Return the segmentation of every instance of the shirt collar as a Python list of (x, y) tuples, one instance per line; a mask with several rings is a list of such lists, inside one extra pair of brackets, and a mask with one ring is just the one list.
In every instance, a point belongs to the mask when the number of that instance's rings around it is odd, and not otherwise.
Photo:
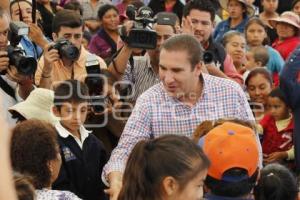
[[(61, 137), (66, 138), (70, 136), (74, 138), (75, 139), (79, 139), (75, 136), (62, 126), (60, 122), (59, 122), (55, 124), (55, 128), (57, 129), (58, 133)], [(79, 130), (81, 138), (81, 142), (83, 143), (85, 139), (89, 136), (89, 133), (93, 132), (88, 130), (82, 125), (81, 125)]]

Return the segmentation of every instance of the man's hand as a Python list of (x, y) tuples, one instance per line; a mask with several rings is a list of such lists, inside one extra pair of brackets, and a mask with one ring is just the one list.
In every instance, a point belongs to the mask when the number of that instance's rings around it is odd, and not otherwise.
[(9, 65), (9, 59), (7, 55), (7, 52), (5, 51), (0, 51), (0, 72), (1, 72), (7, 69)]
[(284, 152), (275, 152), (268, 155), (265, 155), (264, 158), (264, 163), (268, 164), (271, 163), (278, 161), (281, 161), (287, 158), (288, 158), (288, 156), (287, 152), (283, 151)]
[(48, 41), (46, 40), (42, 31), (36, 24), (32, 23), (30, 23), (29, 26), (30, 30), (29, 28), (29, 38), (38, 45), (44, 49), (48, 43)]
[(193, 35), (194, 35), (194, 25), (193, 25), (190, 17), (188, 15), (187, 17), (183, 17), (182, 22), (182, 33)]
[(45, 48), (44, 55), (44, 62), (43, 75), (46, 76), (50, 76), (50, 75), (52, 71), (53, 63), (59, 60), (60, 58), (60, 56), (57, 49), (52, 48), (51, 50), (50, 47), (51, 49), (51, 45), (49, 45)]
[(105, 193), (109, 195), (110, 200), (117, 200), (117, 199), (122, 187), (122, 173), (120, 172), (111, 172), (108, 176), (110, 187), (109, 189), (104, 190)]

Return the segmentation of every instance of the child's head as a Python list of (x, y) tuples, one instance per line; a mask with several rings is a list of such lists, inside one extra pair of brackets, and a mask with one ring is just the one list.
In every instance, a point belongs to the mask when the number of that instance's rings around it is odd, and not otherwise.
[(252, 17), (247, 23), (245, 27), (245, 36), (248, 46), (259, 46), (264, 45), (269, 43), (267, 34), (266, 27), (261, 19), (260, 19), (256, 17)]
[(258, 181), (257, 185), (255, 186), (254, 193), (255, 199), (264, 200), (295, 200), (297, 199), (298, 191), (297, 183), (296, 179), (290, 171), (285, 167), (279, 164), (269, 164), (261, 170), (260, 178)]
[(184, 136), (172, 135), (166, 135), (155, 139), (139, 142), (132, 151), (128, 159), (123, 179), (123, 186), (118, 199), (120, 200), (131, 199), (143, 199), (147, 200), (160, 199), (201, 199), (203, 196), (203, 186), (209, 164), (209, 161), (201, 149), (188, 138)]
[(276, 30), (279, 40), (283, 40), (287, 39), (291, 37), (297, 36), (299, 34), (300, 24), (300, 17), (296, 14), (295, 13), (290, 11), (286, 11), (280, 15), (280, 17), (274, 19), (270, 19), (269, 22)]
[(245, 18), (247, 15), (252, 16), (254, 13), (254, 7), (249, 4), (248, 4), (247, 0), (221, 0), (220, 3), (223, 9), (227, 10), (229, 14), (230, 18), (234, 19)]
[(241, 125), (237, 123), (229, 122), (224, 122), (224, 123), (215, 127), (211, 130), (201, 139), (204, 153), (207, 155), (211, 162), (205, 182), (205, 184), (212, 194), (213, 194), (225, 197), (242, 197), (250, 194), (258, 177), (259, 149), (254, 130), (248, 126)]
[(278, 7), (279, 0), (262, 0), (261, 3), (261, 4), (263, 8), (264, 12), (271, 13), (275, 13)]
[(61, 117), (61, 122), (64, 127), (72, 132), (74, 131), (78, 131), (81, 125), (85, 122), (88, 110), (89, 97), (88, 88), (85, 84), (79, 81), (75, 80), (68, 80), (63, 82), (56, 87), (54, 91), (54, 106), (53, 111), (57, 117)]
[(279, 120), (287, 119), (290, 115), (290, 111), (287, 105), (287, 103), (286, 98), (284, 94), (281, 90), (280, 88), (274, 88), (270, 93), (268, 97), (268, 108), (270, 113), (274, 118), (276, 121)]
[(292, 4), (292, 11), (300, 16), (300, 0), (294, 0)]
[(20, 123), (13, 129), (12, 134), (11, 145), (10, 150), (12, 166), (14, 170), (24, 174), (30, 175), (32, 178), (32, 183), (36, 189), (41, 189), (51, 187), (52, 183), (55, 181), (58, 176), (60, 170), (61, 164), (61, 157), (59, 151), (59, 146), (57, 140), (57, 132), (55, 128), (50, 124), (42, 121), (31, 119)]
[(245, 66), (248, 70), (251, 70), (257, 67), (262, 67), (266, 66), (269, 60), (269, 56), (267, 48), (263, 46), (257, 46), (259, 47), (254, 47), (249, 50), (246, 54), (246, 58), (247, 60)]

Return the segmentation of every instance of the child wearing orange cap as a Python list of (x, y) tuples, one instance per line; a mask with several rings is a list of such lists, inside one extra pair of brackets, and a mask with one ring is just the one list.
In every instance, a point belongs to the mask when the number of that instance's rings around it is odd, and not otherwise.
[(209, 200), (222, 199), (230, 200), (231, 199), (253, 199), (251, 193), (259, 174), (259, 146), (253, 129), (245, 122), (241, 124), (227, 121), (221, 124), (218, 124), (200, 139), (199, 143), (202, 147), (204, 152), (211, 161), (211, 165), (208, 169), (205, 185), (209, 190), (205, 197)]

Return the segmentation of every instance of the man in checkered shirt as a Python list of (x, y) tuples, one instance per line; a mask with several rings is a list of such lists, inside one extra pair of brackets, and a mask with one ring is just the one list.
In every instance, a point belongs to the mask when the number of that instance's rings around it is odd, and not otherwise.
[(109, 161), (104, 168), (102, 175), (102, 180), (111, 187), (105, 192), (110, 195), (110, 199), (117, 199), (117, 196), (122, 186), (122, 174), (125, 169), (127, 159), (133, 147), (138, 141), (152, 138), (167, 134), (174, 134), (183, 135), (190, 137), (198, 124), (205, 120), (214, 120), (227, 117), (250, 121), (255, 121), (245, 95), (241, 87), (234, 81), (217, 77), (201, 73), (204, 66), (202, 59), (203, 55), (202, 48), (197, 39), (192, 36), (183, 34), (174, 36), (168, 39), (162, 46), (160, 54), (159, 71), (160, 82), (149, 89), (138, 98), (136, 105), (128, 121), (119, 141), (118, 145), (114, 150)]

